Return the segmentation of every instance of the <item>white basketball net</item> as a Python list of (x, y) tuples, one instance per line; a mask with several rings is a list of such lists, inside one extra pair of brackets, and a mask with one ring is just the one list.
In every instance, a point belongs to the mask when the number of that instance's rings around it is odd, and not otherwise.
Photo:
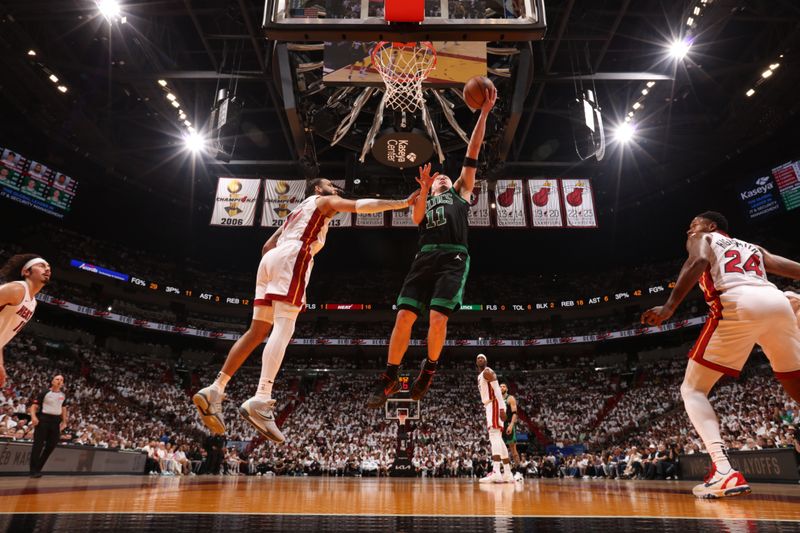
[(384, 100), (385, 105), (394, 110), (401, 111), (414, 112), (424, 104), (422, 84), (436, 64), (436, 52), (431, 42), (413, 42), (407, 43), (382, 41), (377, 43), (372, 53), (372, 61), (374, 68), (378, 71), (385, 83), (386, 89)]

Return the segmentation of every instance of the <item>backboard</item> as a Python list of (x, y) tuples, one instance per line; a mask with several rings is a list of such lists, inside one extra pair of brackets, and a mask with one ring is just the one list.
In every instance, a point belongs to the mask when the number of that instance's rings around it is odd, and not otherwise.
[(263, 24), (264, 37), (279, 41), (374, 41), (383, 40), (406, 41), (528, 41), (541, 40), (546, 30), (544, 0), (425, 0), (425, 20), (421, 23), (407, 23), (389, 24), (383, 19), (384, 0), (266, 0)]
[(405, 412), (405, 416), (406, 420), (413, 420), (417, 421), (421, 419), (420, 402), (409, 398), (388, 398), (385, 404), (385, 418), (388, 420), (399, 420), (398, 411)]
[[(371, 52), (376, 43), (375, 41), (330, 41), (325, 43), (323, 59), (323, 82), (329, 86), (371, 86), (384, 87), (384, 82), (372, 63)], [(462, 87), (467, 80), (475, 76), (487, 76), (486, 51), (486, 42), (462, 41), (433, 41), (433, 45), (437, 54), (437, 64), (422, 83), (426, 87)]]

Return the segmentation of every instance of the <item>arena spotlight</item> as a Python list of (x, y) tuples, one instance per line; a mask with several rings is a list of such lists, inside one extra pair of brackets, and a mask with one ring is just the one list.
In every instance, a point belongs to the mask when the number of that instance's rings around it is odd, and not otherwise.
[(198, 153), (204, 150), (205, 146), (205, 139), (198, 133), (192, 128), (188, 134), (184, 138), (184, 142), (187, 149), (194, 153)]
[(53, 83), (57, 83), (59, 80), (59, 79), (56, 75), (52, 74), (49, 77), (49, 78)]
[(28, 57), (29, 56), (36, 56), (37, 54), (35, 50), (31, 49), (27, 52)]
[(646, 84), (648, 88), (652, 88), (655, 84), (655, 81), (650, 81)]
[(167, 85), (167, 81), (163, 79), (159, 79), (157, 83), (162, 87), (166, 87)]
[(748, 97), (752, 97), (755, 93), (755, 90), (752, 88), (751, 88), (746, 92), (746, 96)]
[(169, 92), (166, 96), (167, 100), (171, 101), (175, 101), (176, 100), (176, 96), (174, 94), (170, 93)]
[(672, 57), (677, 60), (683, 60), (687, 55), (692, 44), (688, 40), (682, 39), (677, 39), (670, 44), (669, 48), (669, 52)]
[(623, 144), (626, 144), (632, 140), (635, 134), (635, 126), (628, 122), (623, 122), (618, 125), (615, 131), (615, 140)]
[(68, 89), (67, 87), (63, 85), (59, 85), (57, 88), (60, 92), (65, 93), (69, 90)]
[(110, 21), (115, 20), (120, 17), (121, 13), (121, 6), (117, 0), (97, 0), (97, 5), (98, 9), (103, 16)]

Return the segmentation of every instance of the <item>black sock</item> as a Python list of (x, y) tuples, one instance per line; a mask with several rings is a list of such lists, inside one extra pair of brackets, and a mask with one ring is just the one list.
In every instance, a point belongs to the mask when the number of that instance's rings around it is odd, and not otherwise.
[(401, 365), (396, 365), (388, 363), (386, 368), (386, 372), (385, 372), (388, 377), (393, 380), (397, 380), (398, 376), (399, 366)]
[(437, 368), (438, 362), (438, 360), (434, 361), (433, 361), (429, 358), (427, 358), (424, 364), (424, 370), (435, 372)]

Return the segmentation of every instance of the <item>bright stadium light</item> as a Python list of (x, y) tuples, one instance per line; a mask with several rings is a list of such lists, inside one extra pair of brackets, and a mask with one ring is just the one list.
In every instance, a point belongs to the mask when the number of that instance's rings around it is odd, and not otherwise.
[(103, 16), (109, 20), (115, 20), (120, 17), (121, 11), (121, 7), (118, 1), (114, 0), (97, 0), (97, 5), (98, 9)]
[(176, 100), (176, 96), (174, 94), (170, 93), (169, 92), (166, 96), (167, 100), (171, 101), (175, 101)]
[(167, 81), (163, 79), (159, 79), (157, 83), (162, 87), (166, 87), (167, 85)]
[(69, 90), (68, 89), (67, 87), (63, 85), (59, 85), (57, 88), (60, 92), (65, 93)]
[(687, 55), (692, 44), (688, 41), (683, 39), (679, 39), (671, 43), (669, 47), (669, 52), (672, 57), (678, 60), (684, 59)]
[(28, 57), (29, 56), (36, 56), (37, 54), (35, 50), (31, 49), (27, 52)]
[(766, 79), (767, 78), (771, 77), (773, 75), (773, 71), (771, 70), (764, 70), (766, 71), (762, 72), (761, 77)]
[(205, 139), (198, 133), (192, 129), (189, 134), (184, 137), (184, 142), (187, 149), (194, 153), (198, 153), (202, 151), (205, 147)]
[(623, 122), (616, 127), (615, 134), (615, 139), (619, 142), (623, 144), (630, 142), (633, 138), (635, 134), (635, 126), (628, 122)]

